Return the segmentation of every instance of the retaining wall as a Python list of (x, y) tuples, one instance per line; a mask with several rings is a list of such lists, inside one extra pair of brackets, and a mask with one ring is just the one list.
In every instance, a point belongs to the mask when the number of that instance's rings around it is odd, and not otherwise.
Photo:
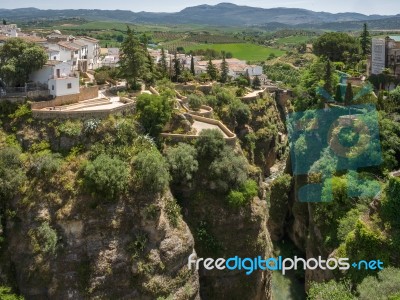
[[(235, 134), (231, 131), (221, 122), (217, 120), (203, 117), (201, 116), (193, 115), (191, 114), (192, 118), (195, 120), (214, 125), (218, 126), (226, 135), (228, 137), (224, 137), (225, 140), (228, 145), (235, 146), (236, 142), (236, 134)], [(194, 140), (198, 138), (198, 135), (173, 134), (169, 133), (162, 133), (161, 135), (162, 137), (175, 143), (180, 142), (185, 142)]]
[(46, 107), (53, 107), (66, 105), (76, 103), (80, 101), (96, 98), (98, 97), (98, 86), (94, 86), (92, 87), (81, 87), (80, 89), (80, 93), (78, 94), (68, 95), (56, 97), (55, 99), (49, 101), (45, 101), (35, 102), (31, 103), (31, 108), (34, 109), (42, 109)]
[(32, 110), (32, 114), (34, 118), (43, 119), (86, 119), (95, 118), (99, 119), (106, 118), (110, 115), (120, 113), (125, 114), (130, 113), (134, 113), (136, 105), (136, 103), (130, 103), (123, 106), (118, 107), (108, 110), (103, 110), (81, 111), (58, 111), (36, 110)]

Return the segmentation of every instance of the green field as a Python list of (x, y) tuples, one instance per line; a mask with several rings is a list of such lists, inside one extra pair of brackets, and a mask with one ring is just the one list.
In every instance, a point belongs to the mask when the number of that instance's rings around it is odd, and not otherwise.
[(313, 38), (314, 37), (306, 36), (288, 36), (290, 37), (286, 37), (277, 39), (276, 43), (280, 45), (285, 44), (298, 44), (305, 43)]
[(239, 43), (235, 44), (204, 44), (192, 45), (185, 47), (185, 51), (204, 49), (212, 49), (218, 51), (232, 52), (233, 57), (244, 60), (249, 61), (263, 61), (267, 59), (270, 54), (275, 54), (273, 55), (279, 56), (283, 55), (285, 52), (281, 50), (272, 48), (265, 47), (253, 44), (245, 43)]

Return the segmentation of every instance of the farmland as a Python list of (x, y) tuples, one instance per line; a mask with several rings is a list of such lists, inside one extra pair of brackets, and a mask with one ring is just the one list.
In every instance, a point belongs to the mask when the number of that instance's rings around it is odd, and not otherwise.
[(277, 39), (276, 42), (277, 45), (295, 45), (303, 43), (307, 43), (308, 41), (312, 40), (312, 37), (306, 36), (288, 36), (290, 37), (285, 37)]
[(187, 52), (192, 50), (207, 49), (212, 49), (218, 51), (232, 52), (233, 57), (244, 60), (249, 61), (264, 61), (272, 54), (276, 56), (282, 56), (285, 52), (281, 50), (247, 43), (237, 43), (235, 44), (199, 44), (190, 46), (184, 49)]
[[(57, 29), (66, 34), (77, 35), (86, 35), (100, 40), (101, 47), (119, 47), (121, 43), (126, 35), (127, 26), (131, 26), (139, 36), (146, 36), (147, 43), (157, 44), (160, 49), (162, 47), (172, 52), (176, 51), (178, 47), (183, 48), (186, 53), (192, 50), (211, 49), (219, 52), (223, 51), (232, 53), (235, 58), (251, 61), (264, 61), (272, 54), (275, 56), (281, 56), (286, 52), (277, 48), (283, 44), (277, 43), (268, 47), (257, 45), (256, 41), (252, 41), (246, 38), (250, 33), (243, 29), (240, 31), (235, 28), (214, 27), (195, 25), (163, 25), (135, 24), (118, 22), (100, 21), (85, 21), (81, 19), (69, 19), (62, 22), (59, 21), (55, 22), (50, 21), (25, 24), (30, 28), (35, 28), (36, 32), (44, 36), (50, 33), (52, 30)], [(310, 39), (306, 36), (284, 36), (274, 37), (279, 40), (280, 37), (283, 42), (301, 42), (305, 39)]]

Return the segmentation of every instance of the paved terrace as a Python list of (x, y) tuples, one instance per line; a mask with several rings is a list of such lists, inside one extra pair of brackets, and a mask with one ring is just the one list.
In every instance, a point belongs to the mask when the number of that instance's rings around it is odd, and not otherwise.
[(192, 123), (192, 127), (196, 129), (196, 135), (198, 135), (200, 134), (202, 130), (209, 129), (216, 129), (220, 131), (223, 134), (224, 138), (228, 138), (228, 135), (222, 130), (220, 126), (203, 122), (195, 120), (193, 124)]

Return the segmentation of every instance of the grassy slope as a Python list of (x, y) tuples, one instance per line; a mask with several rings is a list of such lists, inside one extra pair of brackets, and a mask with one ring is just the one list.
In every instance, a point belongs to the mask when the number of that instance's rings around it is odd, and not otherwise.
[(238, 43), (240, 44), (202, 44), (190, 46), (187, 48), (185, 48), (186, 51), (202, 49), (213, 49), (218, 51), (222, 51), (231, 52), (235, 58), (246, 60), (257, 61), (266, 60), (269, 55), (273, 53), (277, 56), (283, 55), (284, 51), (277, 49), (269, 48), (253, 44)]

